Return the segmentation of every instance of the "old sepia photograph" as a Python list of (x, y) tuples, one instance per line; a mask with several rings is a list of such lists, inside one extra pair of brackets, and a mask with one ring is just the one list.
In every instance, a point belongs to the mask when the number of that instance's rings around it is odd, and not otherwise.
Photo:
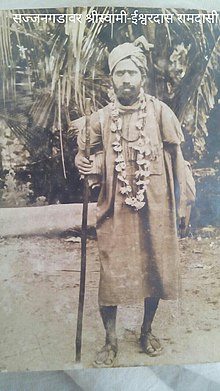
[(82, 7), (0, 10), (0, 282), (0, 328), (1, 332), (0, 371), (64, 370), (90, 367), (101, 368), (220, 362), (220, 272), (219, 261), (220, 239), (220, 18), (216, 10), (90, 6)]

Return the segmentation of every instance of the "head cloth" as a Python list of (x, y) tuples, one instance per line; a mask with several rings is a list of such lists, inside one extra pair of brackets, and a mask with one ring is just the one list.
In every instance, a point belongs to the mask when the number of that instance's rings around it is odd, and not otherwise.
[(127, 42), (116, 47), (110, 52), (108, 62), (111, 75), (115, 67), (120, 61), (124, 59), (129, 58), (139, 67), (141, 67), (147, 69), (147, 60), (145, 54), (145, 52), (150, 50), (149, 49), (154, 46), (153, 45), (148, 43), (144, 36), (142, 36), (138, 38), (132, 43)]

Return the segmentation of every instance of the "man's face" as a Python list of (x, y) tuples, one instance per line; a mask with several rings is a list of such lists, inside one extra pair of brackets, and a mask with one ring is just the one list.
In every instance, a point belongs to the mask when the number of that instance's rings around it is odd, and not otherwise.
[(112, 77), (113, 87), (117, 97), (120, 103), (124, 105), (130, 105), (136, 102), (138, 96), (140, 92), (140, 89), (142, 85), (142, 76), (140, 71), (138, 67), (134, 63), (131, 59), (124, 59), (119, 62), (115, 67)]

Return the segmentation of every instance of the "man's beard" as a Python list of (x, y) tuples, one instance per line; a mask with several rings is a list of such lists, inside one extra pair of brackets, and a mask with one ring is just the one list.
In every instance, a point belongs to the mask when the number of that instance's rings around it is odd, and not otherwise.
[(131, 105), (137, 101), (140, 91), (140, 90), (133, 86), (122, 86), (118, 88), (115, 87), (114, 82), (113, 84), (114, 90), (118, 100), (122, 105), (127, 106)]

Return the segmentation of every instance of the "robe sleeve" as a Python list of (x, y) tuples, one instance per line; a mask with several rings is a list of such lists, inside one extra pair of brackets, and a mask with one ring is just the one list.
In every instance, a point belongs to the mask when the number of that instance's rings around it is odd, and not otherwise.
[[(96, 112), (95, 112), (91, 114), (90, 119), (90, 142), (91, 154), (93, 154), (97, 152), (102, 150), (102, 140), (101, 127), (98, 113)], [(72, 126), (75, 130), (75, 134), (77, 134), (77, 141), (79, 150), (84, 151), (85, 149), (85, 145), (86, 131), (85, 126), (86, 120), (85, 116), (80, 118), (72, 122)]]
[[(102, 155), (103, 145), (102, 138), (100, 120), (98, 112), (94, 112), (90, 117), (89, 129), (90, 137), (90, 160), (92, 163), (92, 169), (88, 179), (89, 181), (89, 186), (93, 188), (100, 185), (103, 172), (103, 153)], [(84, 154), (85, 149), (86, 129), (86, 118), (85, 116), (71, 122), (71, 131), (77, 136), (78, 152)]]
[(175, 191), (177, 198), (177, 203), (178, 215), (180, 219), (184, 218), (186, 215), (187, 200), (186, 191), (186, 181), (185, 164), (183, 156), (181, 149), (181, 143), (185, 140), (182, 131), (181, 126), (176, 116), (170, 108), (165, 104), (161, 102), (160, 121), (160, 128), (162, 141), (164, 145), (165, 150), (170, 154), (172, 161), (172, 165), (175, 187)]
[(171, 144), (175, 144), (180, 145), (183, 141), (184, 143), (184, 137), (182, 131), (181, 126), (176, 116), (172, 110), (164, 103), (161, 102), (160, 123), (161, 134), (162, 140), (164, 143)]

